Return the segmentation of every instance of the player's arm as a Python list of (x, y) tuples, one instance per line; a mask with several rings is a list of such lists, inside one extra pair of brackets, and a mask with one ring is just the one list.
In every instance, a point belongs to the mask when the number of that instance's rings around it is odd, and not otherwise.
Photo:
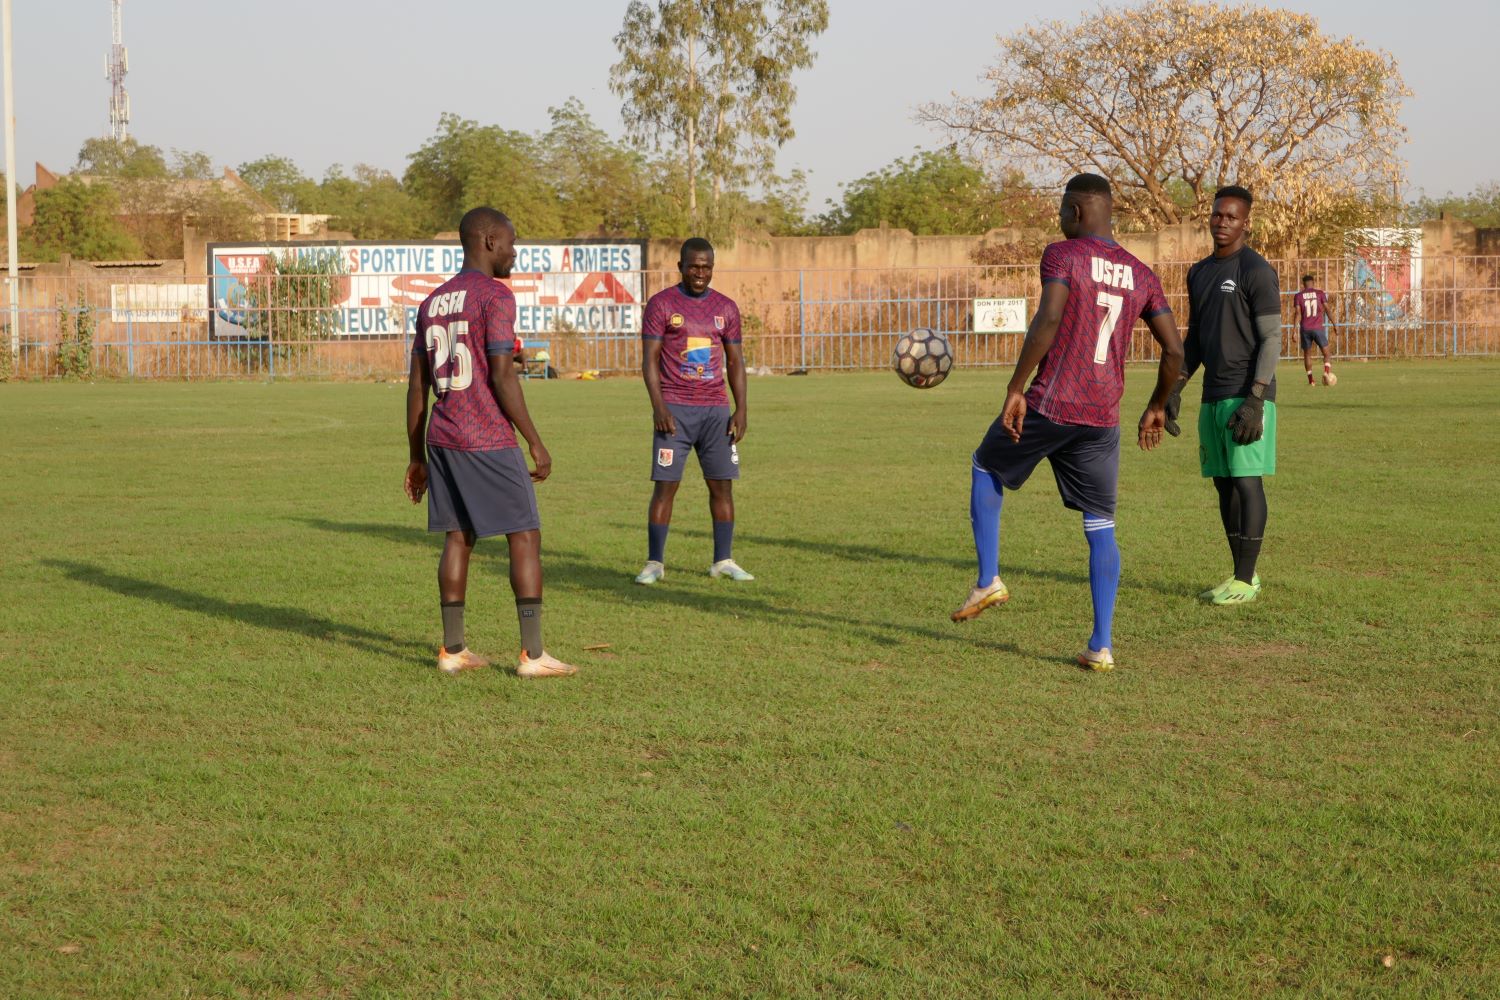
[(729, 435), (734, 443), (741, 441), (747, 432), (747, 381), (742, 344), (738, 341), (725, 341), (724, 346), (725, 366), (728, 383), (735, 402), (735, 408), (730, 420)]
[(420, 502), (425, 492), (427, 484), (427, 470), (425, 448), (425, 431), (428, 414), (428, 398), (431, 385), (431, 375), (427, 356), (424, 351), (414, 351), (411, 358), (406, 401), (409, 461), (404, 480), (405, 493), (414, 504)]
[(1282, 318), (1279, 306), (1279, 288), (1274, 270), (1268, 266), (1257, 269), (1247, 281), (1250, 307), (1253, 317), (1257, 345), (1254, 368), (1253, 383), (1246, 398), (1231, 417), (1227, 426), (1237, 444), (1249, 444), (1259, 440), (1264, 433), (1264, 402), (1281, 353)]
[(1002, 426), (1013, 441), (1019, 441), (1027, 408), (1024, 396), (1027, 381), (1055, 341), (1070, 288), (1065, 281), (1050, 280), (1043, 283), (1038, 310), (1031, 321), (1021, 349), (1015, 370), (1007, 386), (1007, 393), (1002, 413)]
[(643, 335), (642, 352), (642, 373), (652, 407), (654, 427), (657, 432), (668, 435), (675, 434), (675, 421), (662, 396), (661, 381), (661, 358), (663, 347), (662, 338)]
[[(1137, 445), (1144, 450), (1151, 450), (1160, 442), (1162, 431), (1168, 429), (1167, 403), (1175, 390), (1180, 407), (1179, 379), (1184, 357), (1184, 348), (1176, 328), (1175, 319), (1169, 310), (1148, 315), (1145, 322), (1159, 349), (1158, 377), (1155, 388), (1139, 424)], [(1175, 427), (1175, 413), (1170, 424)]]
[(491, 354), (489, 382), (502, 412), (521, 436), (528, 444), (534, 467), (530, 475), (534, 482), (540, 482), (549, 477), (551, 468), (551, 458), (529, 414), (516, 367), (509, 359), (507, 351)]

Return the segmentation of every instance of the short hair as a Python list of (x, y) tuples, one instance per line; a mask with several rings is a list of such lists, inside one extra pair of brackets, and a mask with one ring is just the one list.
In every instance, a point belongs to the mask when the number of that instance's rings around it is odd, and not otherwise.
[(1222, 198), (1234, 198), (1244, 202), (1248, 208), (1253, 206), (1254, 200), (1253, 196), (1247, 188), (1239, 185), (1227, 185), (1219, 188), (1215, 193), (1214, 198), (1215, 202)]
[(474, 248), (482, 238), (501, 226), (513, 226), (508, 217), (503, 213), (491, 207), (481, 206), (470, 210), (462, 217), (459, 227), (460, 241), (465, 251)]
[(1304, 274), (1301, 278), (1302, 283), (1307, 283), (1312, 282), (1316, 280), (1314, 275), (1310, 274)]
[(1101, 175), (1090, 173), (1081, 173), (1071, 178), (1065, 185), (1065, 193), (1084, 195), (1099, 195), (1112, 199), (1112, 191), (1109, 181)]
[(706, 252), (713, 256), (714, 248), (710, 241), (702, 237), (693, 237), (684, 241), (681, 247), (679, 257), (679, 263), (685, 262), (690, 253)]

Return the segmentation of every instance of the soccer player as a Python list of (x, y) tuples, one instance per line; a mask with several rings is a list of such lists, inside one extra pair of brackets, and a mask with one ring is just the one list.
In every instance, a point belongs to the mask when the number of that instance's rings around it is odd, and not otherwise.
[[(471, 209), (459, 223), (464, 254), (463, 269), (428, 296), (419, 309), (407, 394), (407, 427), (410, 455), (404, 483), (406, 494), (415, 505), (428, 493), (428, 530), (447, 534), (437, 573), (444, 638), (436, 664), (446, 675), (486, 666), (490, 662), (467, 647), (463, 628), (469, 559), (477, 538), (505, 534), (509, 546), (511, 583), (519, 617), (522, 648), (516, 674), (536, 678), (571, 675), (576, 669), (545, 652), (541, 641), (542, 581), (539, 514), (533, 484), (549, 477), (552, 461), (528, 412), (514, 364), (516, 303), (513, 293), (496, 279), (509, 277), (515, 257), (515, 230), (508, 217), (490, 207)], [(516, 442), (515, 430), (527, 441), (534, 467), (530, 472)], [(435, 396), (429, 423), (428, 391)]]
[(1313, 367), (1313, 345), (1317, 346), (1321, 351), (1323, 358), (1323, 379), (1326, 385), (1332, 373), (1331, 360), (1326, 325), (1327, 297), (1324, 291), (1314, 286), (1315, 276), (1308, 274), (1302, 276), (1302, 290), (1293, 297), (1298, 309), (1301, 346), (1308, 385), (1317, 385)]
[[(1041, 260), (1042, 291), (1038, 310), (1031, 322), (1001, 411), (972, 458), (970, 510), (979, 576), (965, 603), (950, 615), (955, 622), (970, 619), (1010, 598), (998, 569), (1000, 518), (1004, 491), (1020, 489), (1042, 458), (1049, 460), (1064, 506), (1081, 512), (1084, 535), (1089, 548), (1089, 574), (1093, 608), (1093, 632), (1076, 662), (1092, 670), (1113, 669), (1111, 628), (1121, 563), (1114, 530), (1119, 460), (1119, 406), (1123, 393), (1124, 367), (1136, 318), (1144, 318), (1161, 351), (1156, 386), (1138, 426), (1138, 445), (1147, 451), (1159, 444), (1166, 417), (1164, 406), (1181, 367), (1184, 348), (1155, 273), (1112, 239), (1112, 192), (1105, 177), (1082, 173), (1067, 182), (1058, 215), (1065, 240), (1048, 245)], [(1027, 389), (1024, 385), (1034, 368), (1038, 373)]]
[(1189, 301), (1188, 331), (1185, 337), (1186, 364), (1168, 401), (1169, 433), (1176, 435), (1182, 389), (1200, 365), (1204, 370), (1202, 401), (1198, 423), (1202, 476), (1212, 478), (1218, 493), (1220, 513), (1233, 562), (1233, 573), (1227, 580), (1199, 596), (1216, 605), (1237, 605), (1255, 600), (1262, 586), (1256, 568), (1269, 513), (1262, 478), (1275, 473), (1276, 393), (1275, 369), (1280, 353), (1282, 311), (1277, 274), (1270, 264), (1247, 244), (1254, 197), (1242, 186), (1225, 186), (1216, 191), (1210, 221), (1214, 252), (1190, 268), (1187, 277)]
[[(679, 262), (681, 282), (652, 296), (644, 311), (642, 372), (653, 411), (654, 430), (651, 475), (654, 485), (648, 515), (648, 559), (634, 582), (652, 586), (664, 577), (664, 554), (674, 503), (689, 451), (695, 451), (708, 488), (714, 549), (709, 576), (747, 582), (755, 579), (731, 557), (735, 516), (732, 486), (739, 477), (738, 444), (747, 432), (747, 390), (737, 303), (710, 288), (714, 267), (714, 250), (708, 240), (694, 237), (682, 243)], [(736, 404), (732, 413), (726, 395), (726, 381)]]

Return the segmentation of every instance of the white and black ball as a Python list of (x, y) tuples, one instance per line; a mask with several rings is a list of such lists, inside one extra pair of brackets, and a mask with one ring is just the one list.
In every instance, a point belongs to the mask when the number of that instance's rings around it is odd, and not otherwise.
[(927, 328), (920, 328), (900, 337), (894, 351), (892, 367), (902, 381), (913, 387), (922, 389), (934, 387), (945, 380), (952, 368), (953, 356), (949, 343), (942, 334)]

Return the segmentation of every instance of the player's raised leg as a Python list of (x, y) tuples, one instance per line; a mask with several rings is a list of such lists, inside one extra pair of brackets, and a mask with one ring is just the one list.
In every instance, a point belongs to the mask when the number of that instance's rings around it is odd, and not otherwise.
[(971, 460), (970, 518), (978, 567), (975, 584), (963, 604), (949, 616), (954, 622), (970, 620), (989, 608), (1004, 603), (1010, 596), (998, 573), (1000, 525), (1003, 502), (1003, 488), (997, 475), (980, 466), (976, 455)]

